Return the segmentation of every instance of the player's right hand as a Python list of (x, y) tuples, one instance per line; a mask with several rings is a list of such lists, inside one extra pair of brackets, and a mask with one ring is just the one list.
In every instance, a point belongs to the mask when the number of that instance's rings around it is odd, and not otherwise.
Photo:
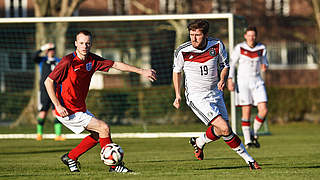
[(62, 106), (57, 106), (55, 107), (57, 111), (61, 117), (65, 117), (69, 115), (68, 111), (67, 110), (67, 109)]
[(157, 78), (156, 71), (153, 69), (143, 69), (143, 75), (148, 78), (151, 82), (155, 82), (153, 81), (157, 80)]
[(176, 96), (174, 103), (173, 101), (173, 106), (177, 109), (179, 109), (180, 105), (181, 98), (177, 97)]

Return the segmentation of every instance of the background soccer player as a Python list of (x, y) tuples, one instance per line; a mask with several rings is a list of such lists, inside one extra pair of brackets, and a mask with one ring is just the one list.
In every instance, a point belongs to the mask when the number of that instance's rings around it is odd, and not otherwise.
[[(49, 74), (50, 74), (60, 60), (59, 58), (55, 57), (55, 45), (52, 43), (48, 43), (44, 45), (36, 52), (35, 53), (33, 57), (34, 61), (39, 64), (40, 70), (40, 88), (38, 106), (39, 111), (37, 121), (38, 122), (37, 127), (37, 135), (36, 140), (40, 141), (42, 138), (43, 132), (43, 128), (47, 114), (51, 106), (52, 108), (52, 113), (54, 118), (55, 116), (54, 107), (49, 97), (45, 87), (44, 82)], [(54, 129), (56, 137), (55, 138), (56, 141), (61, 141), (65, 140), (65, 138), (61, 136), (61, 128), (62, 126), (60, 122), (55, 118), (54, 123)], [(45, 56), (40, 56), (40, 52), (45, 52)]]
[[(62, 58), (61, 62), (56, 67), (52, 73), (48, 77), (45, 82), (48, 93), (56, 109), (56, 113), (58, 120), (75, 133), (78, 134), (85, 130), (89, 131), (90, 135), (84, 138), (79, 145), (66, 154), (61, 157), (62, 162), (67, 165), (71, 172), (79, 172), (78, 159), (81, 155), (93, 147), (98, 143), (100, 143), (101, 148), (112, 142), (109, 126), (103, 121), (98, 119), (91, 113), (87, 110), (85, 102), (89, 88), (91, 78), (95, 71), (108, 71), (111, 67), (123, 71), (134, 72), (148, 78), (152, 81), (156, 80), (156, 72), (151, 69), (142, 69), (123, 63), (105, 59), (89, 51), (92, 45), (92, 34), (88, 31), (84, 30), (77, 33), (75, 43), (76, 51)], [(122, 164), (115, 166), (111, 166), (109, 170), (111, 172), (128, 172), (132, 171)], [(54, 83), (55, 81), (58, 85), (57, 89), (54, 88)]]
[[(239, 64), (237, 74), (237, 84), (238, 86), (236, 92), (236, 105), (241, 106), (242, 110), (242, 129), (244, 137), (245, 143), (248, 148), (255, 147), (259, 148), (260, 146), (257, 140), (258, 138), (258, 131), (262, 125), (266, 117), (268, 111), (267, 106), (267, 95), (265, 87), (264, 82), (261, 76), (261, 71), (267, 71), (268, 63), (266, 55), (267, 54), (265, 45), (256, 42), (257, 35), (257, 31), (256, 27), (249, 26), (246, 30), (244, 35), (245, 41), (236, 45), (232, 53), (231, 57), (230, 68), (230, 72), (228, 82), (228, 88), (231, 92), (235, 90), (235, 85), (232, 79), (235, 75), (235, 67), (238, 62)], [(251, 111), (252, 105), (257, 106), (258, 110), (258, 114), (255, 118), (253, 126), (253, 137), (250, 130), (251, 122), (250, 124)]]
[[(261, 169), (256, 161), (249, 155), (241, 141), (237, 135), (233, 133), (228, 123), (228, 116), (223, 97), (223, 91), (228, 75), (229, 67), (227, 55), (223, 42), (218, 39), (208, 37), (209, 23), (204, 20), (195, 20), (188, 25), (189, 35), (191, 41), (184, 43), (177, 48), (174, 55), (173, 80), (176, 97), (174, 101), (173, 106), (178, 109), (180, 107), (181, 95), (181, 72), (184, 71), (185, 79), (185, 94), (188, 105), (203, 123), (208, 126), (206, 132), (198, 138), (192, 137), (190, 142), (194, 149), (195, 157), (202, 161), (204, 157), (203, 151), (205, 144), (218, 140), (222, 136), (223, 140), (236, 152), (244, 159), (251, 169)], [(219, 79), (218, 67), (222, 67), (220, 77)]]

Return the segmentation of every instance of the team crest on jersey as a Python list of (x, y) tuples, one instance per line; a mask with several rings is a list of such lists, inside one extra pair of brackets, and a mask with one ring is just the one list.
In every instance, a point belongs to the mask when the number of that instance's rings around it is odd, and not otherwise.
[(86, 69), (87, 71), (91, 71), (92, 67), (92, 62), (90, 62), (86, 64)]
[(215, 49), (211, 48), (209, 52), (209, 53), (212, 57), (216, 56), (216, 52)]

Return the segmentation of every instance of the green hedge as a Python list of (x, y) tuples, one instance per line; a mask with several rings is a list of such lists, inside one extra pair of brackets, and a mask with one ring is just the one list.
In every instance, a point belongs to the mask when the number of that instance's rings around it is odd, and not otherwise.
[(0, 114), (1, 114), (0, 118), (0, 122), (11, 122), (17, 119), (21, 113), (28, 103), (30, 99), (31, 95), (31, 91), (27, 91), (23, 93), (16, 93), (18, 92), (10, 93), (11, 92), (5, 93), (0, 93)]
[(289, 121), (301, 121), (306, 120), (316, 122), (318, 122), (320, 117), (319, 115), (320, 109), (320, 87), (307, 88), (287, 88), (271, 87), (267, 89), (269, 101), (268, 104), (269, 111), (268, 118), (270, 122), (276, 122), (285, 123)]
[[(101, 90), (90, 90), (87, 100), (87, 108), (98, 118), (106, 121), (112, 124), (149, 124), (170, 123), (179, 124), (199, 121), (185, 102), (185, 98), (183, 96), (181, 107), (178, 111), (172, 105), (174, 98), (174, 91), (172, 86), (154, 86), (149, 88), (128, 88)], [(274, 122), (285, 123), (289, 121), (301, 121), (306, 120), (319, 122), (320, 116), (320, 87), (310, 88), (291, 88), (267, 87), (269, 101), (268, 104), (269, 111), (268, 118), (269, 122)], [(27, 104), (30, 98), (30, 92), (23, 93), (0, 93), (0, 114), (0, 122), (9, 121), (13, 121), (17, 119), (24, 108)], [(230, 113), (230, 93), (225, 89), (225, 99), (228, 111)]]

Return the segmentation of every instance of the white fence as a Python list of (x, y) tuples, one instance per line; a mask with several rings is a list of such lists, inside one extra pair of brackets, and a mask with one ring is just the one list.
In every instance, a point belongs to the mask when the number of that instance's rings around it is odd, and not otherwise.
[(270, 64), (270, 68), (273, 69), (316, 69), (318, 66), (319, 52), (317, 48), (316, 44), (312, 44), (296, 42), (272, 42), (267, 44), (268, 58)]

